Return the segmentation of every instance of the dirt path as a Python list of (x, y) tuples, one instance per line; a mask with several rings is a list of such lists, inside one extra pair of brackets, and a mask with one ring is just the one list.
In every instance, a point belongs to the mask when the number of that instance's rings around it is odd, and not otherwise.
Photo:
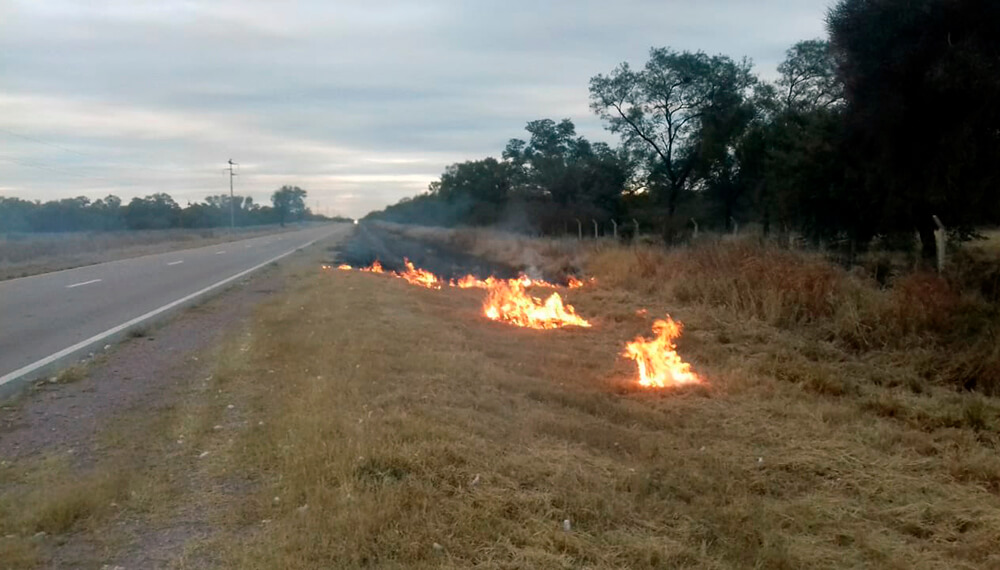
[[(12, 560), (15, 568), (21, 552), (32, 551), (25, 564), (56, 568), (101, 568), (110, 562), (128, 568), (156, 568), (177, 557), (177, 548), (211, 529), (200, 505), (169, 505), (171, 497), (179, 496), (194, 480), (180, 476), (192, 456), (178, 411), (212, 399), (206, 392), (218, 347), (238, 337), (258, 304), (284, 290), (293, 275), (314, 270), (336, 242), (327, 239), (239, 282), (236, 286), (98, 356), (85, 368), (60, 377), (64, 382), (40, 384), (0, 407), (0, 509), (23, 510), (22, 516), (0, 515), (0, 560)], [(119, 509), (121, 491), (90, 480), (123, 470), (129, 475), (160, 471), (169, 472), (167, 478), (143, 479), (141, 486), (121, 484), (130, 502), (148, 501), (148, 507)], [(133, 434), (166, 431), (176, 432), (175, 448), (152, 449)], [(114, 521), (115, 535), (95, 537), (88, 532), (87, 519), (109, 519)], [(62, 505), (54, 505), (52, 496), (38, 495), (38, 487), (59, 480), (58, 488), (68, 491)], [(90, 493), (104, 498), (82, 508), (72, 496)], [(18, 546), (30, 534), (31, 544)], [(63, 528), (70, 532), (63, 534), (50, 531)]]

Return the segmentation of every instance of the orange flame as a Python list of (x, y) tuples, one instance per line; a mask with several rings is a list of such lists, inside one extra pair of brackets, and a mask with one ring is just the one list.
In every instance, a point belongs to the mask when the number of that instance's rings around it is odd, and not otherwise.
[(342, 264), (338, 266), (339, 271), (340, 270), (343, 270), (348, 271), (352, 269), (352, 266), (347, 264)]
[(567, 285), (570, 289), (583, 287), (585, 283), (581, 280), (573, 276), (569, 276), (567, 280)]
[(495, 320), (522, 327), (538, 329), (551, 329), (568, 326), (591, 327), (590, 323), (576, 314), (572, 306), (564, 305), (558, 293), (554, 293), (544, 301), (525, 293), (525, 286), (519, 278), (506, 281), (498, 280), (491, 285), (483, 308), (486, 317)]
[(417, 285), (429, 288), (440, 289), (442, 285), (440, 280), (432, 273), (423, 269), (415, 268), (414, 264), (404, 257), (404, 263), (407, 271), (396, 274), (411, 284)]
[(701, 378), (691, 370), (690, 364), (684, 362), (676, 352), (676, 346), (674, 342), (681, 334), (683, 327), (682, 323), (675, 321), (668, 315), (666, 320), (656, 320), (653, 325), (654, 339), (647, 340), (640, 336), (627, 344), (623, 355), (635, 361), (637, 365), (639, 384), (644, 387), (669, 387), (702, 382)]
[(359, 270), (365, 272), (380, 273), (384, 273), (383, 267), (379, 261), (375, 260), (370, 267), (362, 268)]

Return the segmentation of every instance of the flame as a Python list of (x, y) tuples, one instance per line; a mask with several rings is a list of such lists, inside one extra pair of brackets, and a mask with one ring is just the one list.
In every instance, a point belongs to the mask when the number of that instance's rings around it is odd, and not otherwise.
[(379, 261), (375, 260), (370, 267), (362, 268), (359, 270), (365, 272), (380, 273), (384, 273), (383, 267)]
[(331, 269), (331, 265), (321, 264), (321, 269), (323, 270), (327, 270)]
[(339, 271), (340, 270), (343, 270), (348, 271), (352, 269), (352, 266), (347, 264), (342, 264), (338, 266)]
[(564, 305), (558, 293), (554, 293), (544, 301), (527, 294), (523, 282), (519, 279), (506, 280), (497, 280), (490, 287), (483, 308), (486, 317), (495, 320), (522, 327), (540, 329), (551, 329), (569, 326), (591, 327), (590, 323), (576, 314), (572, 306)]
[(639, 384), (644, 387), (668, 387), (702, 382), (701, 378), (691, 370), (690, 364), (684, 362), (676, 352), (676, 346), (674, 342), (681, 334), (683, 327), (682, 323), (675, 321), (667, 314), (666, 320), (656, 320), (653, 325), (654, 339), (647, 340), (640, 336), (627, 344), (623, 355), (635, 361), (637, 365)]
[(567, 280), (567, 285), (570, 289), (583, 287), (585, 283), (581, 280), (573, 276), (569, 276)]
[(457, 280), (452, 280), (450, 283), (451, 286), (464, 289), (473, 288), (488, 288), (489, 284), (493, 278), (491, 277), (486, 280), (481, 280), (470, 274), (463, 277)]
[(411, 284), (417, 285), (429, 288), (440, 289), (442, 285), (440, 280), (432, 273), (423, 269), (416, 268), (412, 262), (404, 257), (404, 263), (406, 271), (396, 274)]

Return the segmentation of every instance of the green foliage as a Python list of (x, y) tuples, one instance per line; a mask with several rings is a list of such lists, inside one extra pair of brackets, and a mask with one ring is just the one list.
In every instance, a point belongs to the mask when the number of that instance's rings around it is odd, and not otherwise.
[(305, 203), (306, 191), (296, 186), (288, 186), (286, 185), (275, 191), (272, 195), (271, 200), (279, 222), (284, 227), (286, 220), (303, 220), (308, 213)]
[(335, 221), (351, 221), (342, 217), (328, 218), (312, 214), (305, 206), (306, 191), (296, 187), (284, 187), (274, 194), (280, 194), (283, 211), (254, 203), (252, 197), (222, 195), (208, 196), (204, 202), (191, 203), (182, 208), (169, 195), (162, 193), (133, 198), (127, 205), (122, 205), (121, 199), (113, 195), (91, 202), (86, 196), (47, 202), (31, 201), (0, 196), (0, 232), (49, 232), (165, 229), (170, 228), (200, 228), (225, 227), (231, 225), (230, 200), (233, 205), (233, 218), (237, 226), (261, 225), (293, 220), (331, 219)]
[(846, 165), (863, 201), (859, 203), (867, 219), (867, 233), (920, 231), (926, 256), (934, 255), (932, 214), (954, 227), (1000, 221), (1000, 202), (995, 191), (1000, 180), (1000, 111), (996, 103), (1000, 98), (1000, 4), (992, 0), (841, 0), (828, 14), (828, 26), (847, 100), (845, 121), (851, 153)]
[(707, 115), (718, 118), (738, 112), (733, 109), (742, 105), (756, 81), (749, 61), (736, 62), (725, 56), (709, 56), (702, 52), (678, 52), (665, 48), (653, 48), (643, 71), (634, 71), (626, 61), (608, 75), (598, 75), (590, 80), (591, 108), (606, 122), (612, 132), (620, 135), (626, 148), (640, 156), (645, 156), (658, 184), (650, 185), (659, 202), (666, 204), (668, 215), (674, 215), (682, 194), (696, 182), (693, 172), (698, 167), (706, 168), (698, 133), (703, 131)]

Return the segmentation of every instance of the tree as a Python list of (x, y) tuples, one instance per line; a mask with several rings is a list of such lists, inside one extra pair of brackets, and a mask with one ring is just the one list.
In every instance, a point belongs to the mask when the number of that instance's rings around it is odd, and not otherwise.
[(164, 229), (179, 226), (181, 209), (171, 197), (164, 193), (157, 193), (144, 198), (134, 197), (124, 209), (124, 217), (126, 225), (129, 229)]
[[(678, 52), (665, 48), (653, 48), (643, 71), (634, 71), (626, 61), (607, 76), (599, 75), (590, 80), (591, 106), (595, 113), (607, 122), (611, 131), (620, 135), (627, 149), (648, 156), (648, 171), (664, 183), (657, 201), (666, 204), (668, 216), (674, 215), (681, 194), (690, 187), (698, 153), (698, 142), (695, 134), (701, 130), (703, 117), (708, 110), (726, 100), (743, 98), (755, 82), (749, 61), (736, 62), (725, 56), (709, 56), (702, 52)], [(650, 185), (658, 190), (658, 185)]]
[(294, 187), (286, 185), (273, 193), (271, 198), (274, 209), (278, 216), (279, 222), (283, 228), (287, 219), (302, 219), (307, 212), (305, 204), (306, 191), (296, 186)]
[(781, 76), (777, 83), (780, 88), (782, 103), (787, 110), (805, 111), (837, 105), (843, 102), (843, 86), (836, 74), (836, 61), (829, 43), (824, 40), (817, 39), (798, 42), (786, 52), (786, 58), (777, 68)]
[(953, 227), (1000, 221), (1000, 200), (995, 189), (1000, 182), (1000, 107), (1000, 33), (1000, 3), (992, 0), (840, 0), (828, 13), (828, 25), (838, 73), (845, 86), (847, 143), (851, 152), (848, 170), (865, 201), (856, 205), (870, 213), (872, 232), (919, 232), (925, 257), (933, 258), (935, 250), (933, 214)]

